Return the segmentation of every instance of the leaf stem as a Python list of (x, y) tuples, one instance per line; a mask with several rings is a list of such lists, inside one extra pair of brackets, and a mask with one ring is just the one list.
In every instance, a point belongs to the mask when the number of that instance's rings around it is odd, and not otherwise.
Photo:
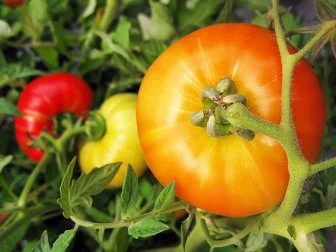
[(295, 63), (305, 56), (305, 54), (309, 52), (318, 41), (329, 32), (336, 27), (336, 21), (332, 20), (332, 21), (323, 22), (322, 27), (314, 37), (300, 50), (296, 53), (292, 55), (294, 57), (294, 61)]
[(24, 207), (26, 204), (28, 195), (40, 172), (50, 159), (52, 155), (48, 152), (46, 152), (43, 157), (41, 161), (38, 164), (29, 177), (22, 191), (18, 201), (18, 207)]
[(170, 205), (166, 210), (159, 212), (154, 211), (137, 216), (133, 218), (128, 219), (110, 223), (97, 223), (89, 221), (83, 220), (75, 216), (74, 215), (70, 216), (71, 220), (75, 222), (77, 225), (89, 228), (100, 229), (100, 228), (109, 229), (127, 227), (133, 223), (145, 218), (152, 217), (156, 216), (161, 213), (168, 213), (173, 212), (177, 210), (184, 209), (185, 207), (185, 203), (181, 201), (180, 202), (176, 202)]
[(330, 227), (334, 225), (336, 225), (336, 208), (331, 208), (333, 209), (330, 209), (314, 213), (304, 214), (298, 215), (294, 217), (293, 218), (293, 222), (292, 220), (293, 225), (299, 226), (300, 230), (305, 233), (307, 233), (307, 234), (320, 229)]
[(313, 165), (312, 164), (309, 172), (309, 176), (310, 176), (316, 173), (325, 169), (331, 168), (336, 166), (336, 157)]
[(120, 0), (107, 0), (106, 6), (104, 10), (103, 16), (99, 26), (100, 30), (105, 31), (107, 30), (111, 23), (116, 17), (117, 16), (120, 4)]
[(0, 228), (0, 241), (1, 241), (6, 238), (19, 227), (24, 224), (27, 223), (31, 222), (32, 219), (36, 217), (40, 216), (46, 213), (49, 213), (56, 210), (59, 210), (59, 206), (55, 204), (51, 204), (53, 205), (42, 205), (34, 207), (27, 209), (26, 214), (26, 215), (17, 216), (16, 220), (9, 225), (5, 228), (4, 229)]

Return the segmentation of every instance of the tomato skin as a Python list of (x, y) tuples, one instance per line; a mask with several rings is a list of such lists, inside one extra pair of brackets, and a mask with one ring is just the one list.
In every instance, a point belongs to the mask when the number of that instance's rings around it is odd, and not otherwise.
[(130, 163), (138, 176), (142, 175), (147, 167), (143, 157), (143, 153), (139, 141), (136, 122), (136, 94), (125, 93), (123, 94), (118, 94), (109, 98), (103, 103), (98, 112), (100, 114), (104, 117), (106, 125), (106, 131), (104, 136), (99, 140), (86, 142), (82, 147), (79, 153), (79, 163), (83, 172), (88, 173), (95, 167), (100, 167), (106, 164), (116, 162), (123, 162), (118, 172), (114, 178), (109, 184), (107, 188), (111, 189), (121, 187), (125, 178), (127, 167), (127, 163)]
[(15, 8), (24, 4), (25, 0), (5, 0), (5, 2), (4, 0), (5, 4), (12, 8)]
[[(140, 141), (147, 164), (158, 180), (164, 185), (175, 180), (177, 196), (195, 206), (216, 214), (233, 217), (249, 216), (263, 212), (274, 207), (282, 201), (287, 187), (289, 177), (286, 154), (281, 145), (274, 140), (259, 133), (251, 142), (232, 135), (221, 138), (210, 138), (205, 129), (191, 125), (189, 121), (191, 113), (204, 109), (200, 97), (204, 87), (210, 86), (215, 87), (221, 78), (228, 77), (234, 80), (238, 92), (247, 97), (247, 106), (252, 113), (261, 118), (276, 124), (280, 124), (281, 108), (281, 62), (275, 35), (270, 31), (260, 27), (248, 24), (221, 24), (203, 28), (188, 35), (170, 46), (151, 66), (142, 82), (138, 96), (137, 119)], [(325, 121), (325, 102), (318, 78), (305, 60), (301, 60), (296, 66), (294, 73), (292, 98), (293, 106), (292, 112), (299, 143), (306, 158), (313, 163), (317, 159)], [(296, 50), (289, 46), (291, 53)]]
[(17, 106), (23, 117), (15, 117), (15, 121), (14, 123), (16, 139), (20, 147), (27, 155), (31, 159), (36, 162), (40, 161), (44, 154), (43, 151), (36, 147), (32, 148), (29, 146), (33, 143), (30, 137), (37, 138), (43, 130), (51, 134), (52, 133), (53, 123), (52, 121), (53, 117), (62, 112), (70, 112), (80, 116), (85, 117), (92, 104), (93, 92), (87, 83), (76, 75), (65, 73), (52, 73), (36, 78), (27, 85), (20, 96)]

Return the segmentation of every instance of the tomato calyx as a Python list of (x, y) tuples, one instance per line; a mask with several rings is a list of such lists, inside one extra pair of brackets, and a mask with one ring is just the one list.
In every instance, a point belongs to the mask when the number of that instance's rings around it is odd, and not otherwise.
[(209, 136), (215, 138), (220, 137), (224, 137), (233, 134), (243, 138), (247, 140), (253, 140), (255, 135), (254, 131), (243, 129), (241, 129), (234, 126), (227, 120), (227, 109), (234, 104), (238, 103), (246, 106), (247, 99), (243, 94), (237, 93), (234, 82), (231, 78), (227, 77), (218, 82), (216, 88), (211, 87), (207, 87), (202, 90), (201, 97), (202, 102), (204, 106), (204, 110), (198, 111), (193, 113), (190, 118), (190, 122), (195, 126), (206, 128)]
[(89, 112), (89, 116), (88, 119), (85, 124), (85, 131), (89, 139), (90, 140), (95, 141), (99, 140), (105, 135), (106, 131), (106, 124), (105, 120), (103, 116), (96, 112)]

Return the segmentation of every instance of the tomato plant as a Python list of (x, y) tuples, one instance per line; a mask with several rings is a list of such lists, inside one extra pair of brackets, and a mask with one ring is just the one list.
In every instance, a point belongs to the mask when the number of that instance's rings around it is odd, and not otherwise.
[(12, 8), (14, 8), (20, 6), (24, 4), (25, 0), (4, 0), (5, 4), (11, 7)]
[(131, 164), (137, 175), (139, 176), (146, 170), (146, 164), (144, 160), (138, 137), (136, 121), (136, 94), (125, 93), (123, 94), (118, 94), (107, 99), (101, 106), (98, 112), (105, 120), (106, 130), (104, 136), (99, 140), (86, 142), (81, 148), (79, 155), (79, 164), (84, 172), (89, 173), (92, 169), (114, 162), (123, 162), (121, 167), (113, 179), (108, 185), (108, 188), (114, 188), (121, 187), (125, 178), (127, 165)]
[[(177, 195), (185, 201), (210, 212), (227, 216), (249, 216), (268, 210), (281, 202), (287, 187), (288, 179), (287, 156), (281, 145), (267, 136), (258, 133), (251, 142), (232, 134), (215, 138), (209, 136), (204, 128), (195, 126), (190, 123), (191, 113), (205, 109), (201, 99), (202, 90), (208, 87), (215, 87), (224, 78), (229, 77), (234, 81), (236, 90), (247, 98), (247, 108), (257, 117), (279, 125), (281, 113), (281, 61), (274, 34), (266, 29), (248, 24), (222, 24), (204, 28), (194, 32), (178, 41), (165, 51), (153, 64), (148, 71), (142, 83), (139, 93), (137, 113), (140, 140), (148, 166), (160, 182), (165, 185), (171, 181), (176, 181)], [(306, 61), (302, 59), (295, 69), (293, 80), (293, 117), (300, 145), (306, 158), (312, 162), (316, 160), (319, 151), (325, 120), (325, 102), (317, 76)], [(290, 46), (291, 53), (296, 51)], [(306, 113), (308, 107), (310, 112)]]
[(37, 162), (43, 157), (43, 151), (38, 148), (39, 147), (32, 147), (33, 141), (32, 139), (38, 137), (43, 130), (51, 134), (53, 129), (53, 117), (63, 112), (70, 112), (80, 116), (85, 117), (91, 106), (92, 100), (92, 91), (86, 82), (77, 76), (69, 73), (52, 73), (37, 78), (32, 81), (26, 86), (19, 99), (17, 106), (23, 117), (15, 117), (15, 133), (17, 141), (24, 152), (33, 160)]

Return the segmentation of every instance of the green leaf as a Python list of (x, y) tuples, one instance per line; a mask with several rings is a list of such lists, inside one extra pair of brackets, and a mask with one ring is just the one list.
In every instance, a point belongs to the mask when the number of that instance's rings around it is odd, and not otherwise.
[(105, 229), (104, 228), (100, 228), (98, 231), (98, 238), (101, 240), (99, 241), (103, 241), (105, 232)]
[(107, 185), (113, 178), (117, 172), (121, 164), (122, 163), (116, 163), (104, 165), (103, 167), (93, 169), (89, 174), (82, 173), (80, 177), (76, 180), (73, 180), (70, 186), (69, 185), (75, 163), (75, 159), (73, 159), (68, 168), (62, 181), (60, 191), (61, 197), (58, 202), (64, 210), (63, 215), (68, 218), (71, 214), (74, 207), (79, 206), (90, 207), (92, 204), (92, 200), (91, 196), (98, 194), (104, 190)]
[(192, 28), (202, 27), (209, 24), (213, 22), (211, 18), (219, 11), (217, 10), (224, 6), (225, 0), (212, 0), (211, 2), (202, 0), (196, 3), (193, 8), (187, 7), (184, 1), (178, 1), (179, 9), (177, 13), (177, 22), (178, 30), (189, 32)]
[(44, 231), (40, 240), (40, 242), (39, 240), (33, 249), (32, 252), (49, 252), (51, 251), (48, 239), (48, 236), (47, 231)]
[(142, 32), (143, 38), (147, 40), (151, 39), (164, 41), (170, 38), (174, 35), (175, 31), (172, 14), (170, 12), (169, 8), (161, 3), (153, 1), (154, 0), (149, 0), (151, 11), (151, 16), (150, 18), (144, 14), (138, 14), (138, 20), (140, 24)]
[(53, 34), (54, 41), (56, 42), (56, 46), (59, 51), (60, 52), (64, 54), (69, 54), (67, 47), (68, 47), (69, 43), (68, 38), (68, 34), (61, 23), (57, 22), (52, 22), (51, 25), (52, 30)]
[(30, 13), (33, 17), (40, 25), (45, 26), (49, 20), (48, 9), (48, 1), (42, 0), (31, 0), (29, 3), (29, 11)]
[(2, 252), (9, 251), (14, 251), (16, 247), (17, 244), (22, 240), (28, 229), (29, 225), (25, 224), (23, 224), (14, 230), (14, 232), (9, 235), (2, 240), (0, 242), (0, 251), (4, 251)]
[(265, 247), (266, 246), (268, 241), (265, 237), (264, 233), (259, 231), (254, 231), (249, 234), (246, 244), (246, 248), (245, 251), (247, 252), (251, 252), (256, 251)]
[(23, 32), (28, 36), (32, 38), (34, 39), (32, 40), (38, 41), (44, 29), (48, 23), (49, 19), (48, 10), (48, 1), (42, 0), (31, 0), (28, 5), (23, 6), (23, 11), (21, 17), (21, 21)]
[(7, 22), (1, 19), (0, 20), (0, 39), (3, 38), (9, 38), (12, 34), (12, 32), (11, 28)]
[(144, 238), (149, 237), (169, 229), (169, 226), (156, 220), (152, 218), (145, 218), (131, 225), (128, 229), (128, 234), (137, 239), (137, 238), (142, 237)]
[(80, 17), (81, 21), (82, 20), (88, 17), (94, 13), (97, 5), (97, 0), (89, 0), (87, 5), (84, 11)]
[(44, 72), (28, 67), (22, 65), (18, 63), (19, 64), (9, 64), (4, 67), (3, 66), (0, 70), (0, 87), (9, 84), (18, 80), (22, 78), (24, 78), (43, 74)]
[(0, 69), (2, 69), (6, 67), (7, 63), (6, 59), (2, 51), (0, 49)]
[(164, 210), (174, 201), (175, 197), (175, 181), (172, 181), (161, 191), (157, 198), (155, 202), (154, 209), (156, 211), (160, 211)]
[[(0, 175), (4, 167), (8, 165), (13, 159), (13, 156), (11, 155), (7, 155), (9, 156), (1, 157), (0, 158)], [(0, 104), (1, 102), (1, 97), (0, 99)]]
[(121, 228), (118, 230), (117, 237), (114, 242), (112, 252), (124, 252), (128, 251), (128, 246), (130, 238), (128, 234), (127, 228)]
[(225, 23), (229, 22), (231, 16), (233, 12), (234, 0), (226, 0), (225, 4), (220, 13), (217, 19), (217, 23)]
[(314, 0), (315, 9), (317, 14), (317, 16), (321, 22), (335, 19), (336, 17), (336, 9), (335, 2), (333, 5), (330, 1), (320, 0)]
[(193, 214), (189, 214), (189, 216), (182, 222), (181, 227), (181, 243), (183, 250), (184, 251), (185, 251), (185, 247), (187, 242), (188, 237), (192, 230), (192, 224), (194, 220), (195, 219)]
[(66, 252), (77, 231), (78, 228), (76, 226), (75, 228), (70, 230), (66, 230), (63, 234), (61, 234), (53, 244), (51, 251), (54, 252)]
[(72, 178), (74, 167), (76, 163), (76, 157), (74, 157), (68, 166), (66, 171), (63, 177), (60, 188), (60, 196), (62, 197), (57, 200), (58, 204), (62, 207), (63, 211), (63, 215), (67, 218), (69, 218), (71, 214), (72, 210), (71, 207), (70, 190), (71, 192), (70, 183)]
[(264, 12), (268, 10), (269, 10), (272, 5), (272, 1), (270, 0), (249, 0), (248, 2), (247, 0), (248, 6), (248, 7), (250, 10)]
[(112, 34), (112, 38), (114, 42), (120, 46), (121, 46), (126, 49), (129, 50), (130, 46), (130, 35), (131, 23), (128, 21), (124, 19), (121, 19), (117, 26), (115, 30)]
[(16, 108), (16, 106), (12, 104), (12, 103), (8, 101), (4, 98), (0, 97), (0, 114), (3, 114), (21, 116), (21, 115), (20, 111)]
[(140, 51), (148, 63), (148, 65), (151, 65), (156, 59), (167, 47), (165, 43), (161, 41), (149, 40), (150, 41), (145, 41), (141, 43), (140, 44)]
[(37, 53), (40, 55), (44, 62), (47, 67), (52, 70), (55, 69), (59, 68), (59, 56), (58, 51), (51, 47), (38, 47), (40, 48), (36, 48)]
[(131, 217), (135, 215), (136, 209), (137, 199), (138, 201), (139, 188), (137, 176), (132, 168), (130, 164), (129, 164), (127, 168), (126, 178), (125, 178), (122, 189), (121, 198), (121, 206), (122, 212), (125, 218)]

